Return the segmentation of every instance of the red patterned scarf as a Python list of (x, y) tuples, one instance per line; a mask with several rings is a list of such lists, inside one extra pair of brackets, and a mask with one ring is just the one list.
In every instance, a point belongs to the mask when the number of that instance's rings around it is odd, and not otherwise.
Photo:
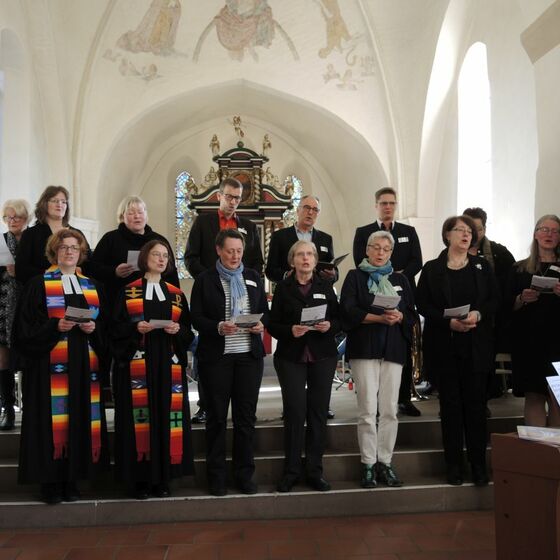
[[(68, 449), (69, 425), (68, 400), (69, 391), (68, 370), (68, 333), (60, 333), (59, 341), (50, 353), (51, 409), (52, 429), (54, 450), (53, 459), (60, 459), (67, 457)], [(88, 342), (90, 381), (90, 427), (92, 460), (95, 464), (99, 460), (101, 449), (101, 421), (100, 388), (98, 372), (98, 357)], [(53, 266), (46, 271), (44, 278), (47, 312), (49, 318), (64, 318), (66, 306), (60, 268)], [(99, 298), (95, 287), (87, 277), (76, 274), (81, 288), (89, 308), (94, 310), (94, 319), (99, 314)]]
[[(144, 337), (143, 335), (138, 350), (130, 362), (131, 390), (137, 457), (137, 461), (150, 460), (150, 415), (146, 368)], [(171, 376), (170, 431), (170, 456), (171, 464), (178, 464), (182, 463), (183, 449), (183, 391), (182, 368), (181, 364), (175, 364), (172, 359), (170, 366)], [(141, 278), (126, 286), (125, 292), (127, 311), (132, 322), (144, 321), (144, 297)], [(178, 323), (182, 310), (182, 291), (171, 284), (165, 283), (171, 298), (171, 320)]]

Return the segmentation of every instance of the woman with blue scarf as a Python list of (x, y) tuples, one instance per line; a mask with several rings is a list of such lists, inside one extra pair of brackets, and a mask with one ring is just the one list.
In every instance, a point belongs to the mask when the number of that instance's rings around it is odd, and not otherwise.
[[(191, 302), (192, 324), (199, 334), (196, 356), (198, 360), (199, 375), (207, 400), (206, 445), (207, 451), (207, 475), (210, 494), (220, 496), (227, 494), (226, 473), (226, 433), (228, 408), (231, 400), (234, 430), (232, 458), (234, 479), (237, 489), (243, 494), (255, 494), (258, 490), (253, 478), (255, 468), (253, 446), (256, 417), (256, 409), (263, 371), (263, 358), (265, 353), (261, 335), (267, 322), (268, 307), (264, 290), (259, 273), (243, 266), (244, 236), (236, 229), (222, 229), (216, 237), (216, 250), (219, 258), (215, 267), (207, 270), (197, 276), (193, 288)], [(233, 319), (247, 314), (262, 314), (260, 320), (248, 328), (239, 328)]]
[[(367, 258), (363, 259), (358, 268), (349, 272), (342, 288), (340, 305), (343, 329), (347, 332), (346, 355), (351, 365), (353, 378), (356, 385), (358, 410), (358, 437), (362, 466), (361, 485), (365, 488), (375, 488), (378, 482), (391, 487), (402, 486), (402, 482), (398, 477), (392, 464), (392, 457), (398, 429), (397, 406), (402, 367), (406, 359), (407, 346), (415, 316), (412, 293), (408, 280), (402, 273), (394, 272), (390, 260), (394, 245), (394, 239), (388, 231), (376, 231), (369, 236), (366, 251)], [(391, 296), (384, 302), (380, 302), (378, 296)], [(380, 420), (376, 426), (377, 413)]]

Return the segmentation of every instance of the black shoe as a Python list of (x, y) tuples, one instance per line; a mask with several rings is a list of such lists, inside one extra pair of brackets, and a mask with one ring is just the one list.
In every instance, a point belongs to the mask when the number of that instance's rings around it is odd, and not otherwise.
[(77, 488), (76, 483), (72, 482), (68, 482), (64, 485), (64, 489), (62, 495), (62, 500), (66, 502), (75, 502), (81, 499), (81, 494)]
[(399, 412), (407, 416), (416, 417), (421, 416), (421, 411), (410, 401), (406, 401), (408, 402), (399, 403), (398, 408)]
[(334, 419), (335, 417), (335, 412), (331, 409), (329, 408), (327, 412), (327, 419)]
[(209, 494), (220, 497), (223, 496), (227, 495), (228, 491), (226, 486), (225, 483), (217, 482), (212, 482), (214, 483), (209, 483), (208, 490)]
[(144, 482), (136, 482), (134, 492), (133, 494), (135, 499), (140, 500), (144, 500), (148, 499), (150, 495), (148, 483)]
[(376, 473), (375, 466), (370, 464), (362, 464), (362, 471), (361, 486), (364, 488), (376, 488), (377, 486)]
[(484, 487), (482, 486), (487, 486), (489, 482), (489, 478), (487, 472), (486, 466), (483, 464), (471, 464), (472, 474), (472, 480), (475, 486)]
[(201, 424), (206, 423), (207, 419), (207, 414), (205, 410), (201, 408), (199, 408), (197, 412), (195, 414), (191, 419), (191, 423), (196, 424)]
[(166, 498), (171, 496), (171, 492), (169, 487), (168, 484), (162, 483), (155, 485), (154, 486), (152, 490), (153, 495), (160, 498)]
[(293, 487), (298, 481), (297, 477), (290, 475), (284, 475), (282, 479), (278, 482), (277, 487), (277, 491), (281, 493), (286, 493), (291, 491)]
[(0, 431), (8, 431), (14, 429), (15, 425), (15, 412), (13, 407), (7, 407), (4, 409), (4, 413), (0, 422)]
[(313, 489), (320, 492), (325, 492), (331, 490), (331, 486), (324, 478), (320, 477), (308, 477), (307, 480), (307, 485)]
[(62, 502), (62, 496), (61, 485), (57, 483), (45, 483), (41, 485), (42, 499), (46, 504), (50, 505), (54, 505), (58, 504)]
[(462, 470), (459, 465), (449, 465), (447, 468), (447, 472), (446, 479), (448, 484), (454, 486), (459, 486), (463, 484), (463, 479)]
[(236, 485), (237, 489), (242, 493), (246, 495), (253, 495), (258, 493), (258, 486), (253, 480), (249, 479), (249, 480), (238, 481)]
[(397, 476), (391, 464), (386, 464), (378, 462), (376, 465), (377, 479), (378, 482), (385, 485), (389, 487), (400, 487), (404, 484)]

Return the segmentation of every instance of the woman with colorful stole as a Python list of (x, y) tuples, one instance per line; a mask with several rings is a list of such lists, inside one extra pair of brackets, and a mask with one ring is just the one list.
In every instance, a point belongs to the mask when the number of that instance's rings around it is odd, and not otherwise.
[(157, 239), (146, 243), (140, 251), (138, 265), (144, 275), (121, 290), (116, 303), (113, 331), (113, 354), (117, 362), (113, 377), (115, 401), (115, 458), (117, 479), (130, 485), (136, 499), (146, 499), (151, 495), (162, 497), (169, 497), (171, 479), (194, 473), (187, 383), (185, 369), (187, 362), (187, 351), (193, 339), (189, 308), (185, 297), (180, 289), (162, 280), (172, 265), (171, 251), (167, 244)]
[(24, 405), (20, 448), (19, 483), (41, 483), (43, 500), (49, 504), (81, 499), (76, 484), (78, 480), (91, 479), (95, 473), (108, 465), (105, 413), (100, 397), (98, 355), (103, 352), (102, 323), (103, 302), (94, 282), (78, 273), (76, 269), (86, 254), (87, 244), (82, 234), (74, 230), (63, 229), (54, 234), (47, 243), (46, 256), (53, 266), (29, 281), (22, 297), (16, 321), (16, 342), (18, 351), (25, 357), (23, 392)]

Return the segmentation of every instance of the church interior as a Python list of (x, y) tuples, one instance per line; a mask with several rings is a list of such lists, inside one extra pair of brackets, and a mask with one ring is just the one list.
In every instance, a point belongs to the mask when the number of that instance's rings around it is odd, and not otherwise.
[[(116, 207), (126, 195), (138, 195), (146, 202), (150, 226), (175, 244), (179, 262), (197, 205), (211, 204), (220, 178), (233, 169), (230, 156), (243, 151), (248, 192), (239, 209), (258, 220), (264, 254), (272, 231), (289, 218), (290, 204), (302, 193), (316, 195), (322, 203), (317, 226), (333, 236), (336, 255), (351, 253), (355, 229), (375, 220), (375, 191), (388, 185), (398, 192), (397, 220), (416, 227), (425, 262), (442, 251), (441, 224), (471, 205), (488, 211), (488, 238), (507, 246), (517, 260), (526, 258), (535, 222), (543, 214), (559, 214), (560, 139), (560, 0), (195, 0), (1, 0), (0, 9), (0, 199), (25, 198), (33, 204), (47, 185), (64, 185), (70, 192), (71, 224), (83, 231), (92, 247), (108, 231), (117, 227)], [(427, 403), (422, 422), (404, 422), (399, 437), (403, 475), (415, 483), (406, 488), (372, 494), (352, 488), (352, 466), (356, 459), (351, 393), (345, 386), (329, 438), (330, 464), (340, 483), (331, 497), (302, 492), (289, 498), (276, 496), (209, 498), (188, 482), (183, 499), (137, 504), (112, 498), (63, 507), (59, 516), (37, 503), (29, 510), (30, 494), (12, 499), (15, 468), (0, 468), (0, 527), (148, 524), (208, 520), (331, 517), (323, 527), (338, 527), (332, 517), (353, 515), (362, 517), (344, 525), (347, 537), (372, 514), (401, 514), (399, 539), (410, 538), (416, 548), (386, 551), (356, 548), (355, 557), (427, 559), (429, 553), (405, 532), (413, 513), (467, 511), (461, 519), (476, 553), (454, 556), (451, 548), (436, 558), (492, 558), (492, 487), (448, 489), (422, 474), (437, 462), (438, 420), (435, 402)], [(259, 447), (262, 484), (271, 483), (279, 469), (280, 421), (259, 426)], [(514, 431), (522, 405), (510, 402), (498, 405), (493, 420), (496, 431)], [(299, 558), (300, 552), (272, 555), (271, 548), (234, 555), (234, 544), (219, 557)], [(0, 452), (7, 466), (14, 461), (17, 437), (12, 435)], [(354, 557), (340, 548), (327, 551), (316, 545), (309, 557)], [(459, 518), (424, 517), (422, 534)], [(263, 392), (264, 417), (278, 415), (279, 401), (273, 404)], [(265, 525), (260, 530), (294, 531), (295, 525)], [(180, 283), (188, 296), (193, 284), (185, 270)], [(353, 266), (349, 257), (340, 266), (341, 280)], [(202, 448), (202, 432), (197, 429), (195, 447)], [(326, 531), (313, 524), (297, 530)], [(0, 532), (0, 550), (9, 539)]]

